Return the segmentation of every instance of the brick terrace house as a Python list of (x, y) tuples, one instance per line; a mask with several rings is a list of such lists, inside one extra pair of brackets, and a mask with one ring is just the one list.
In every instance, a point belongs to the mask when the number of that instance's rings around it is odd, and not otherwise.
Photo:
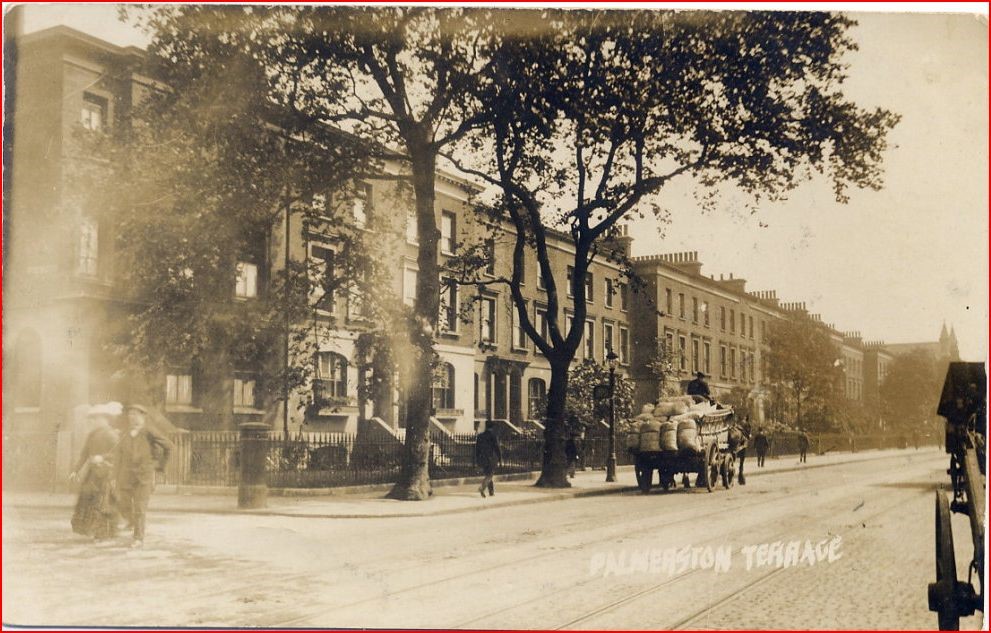
[[(156, 83), (135, 71), (143, 55), (139, 49), (116, 47), (95, 38), (62, 27), (19, 37), (16, 53), (16, 80), (8, 106), (8, 140), (12, 148), (5, 200), (4, 281), (4, 386), (3, 419), (5, 439), (20, 438), (29, 447), (32, 462), (43, 471), (55, 461), (54, 433), (69, 420), (75, 405), (122, 396), (111, 389), (112, 361), (103, 351), (102, 339), (111, 324), (127, 315), (127, 304), (113, 287), (114, 254), (111, 221), (98, 210), (81, 208), (68, 185), (71, 169), (92, 160), (80, 152), (75, 142), (76, 134), (98, 134), (127, 112), (131, 104)], [(5, 441), (5, 456), (12, 450)]]
[[(707, 374), (711, 390), (716, 398), (737, 387), (747, 388), (752, 404), (751, 415), (763, 419), (764, 383), (763, 353), (766, 345), (768, 323), (783, 316), (773, 292), (748, 293), (742, 278), (705, 276), (696, 251), (633, 258), (634, 268), (643, 285), (634, 296), (634, 371), (638, 400), (649, 401), (658, 398), (663, 390), (682, 392), (697, 370)], [(666, 384), (661, 384), (648, 373), (646, 367), (662, 348), (671, 362), (673, 371)]]

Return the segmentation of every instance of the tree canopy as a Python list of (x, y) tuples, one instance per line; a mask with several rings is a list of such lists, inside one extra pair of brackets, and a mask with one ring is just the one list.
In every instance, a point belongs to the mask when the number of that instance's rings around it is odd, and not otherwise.
[[(609, 369), (593, 360), (587, 359), (572, 368), (569, 377), (566, 409), (569, 418), (575, 417), (582, 430), (587, 430), (602, 419), (608, 422), (609, 410), (609, 399), (598, 400), (593, 396), (596, 385), (609, 385)], [(633, 399), (634, 389), (632, 381), (619, 374), (615, 377), (614, 394), (614, 416), (617, 421), (633, 416)]]
[(809, 318), (797, 315), (771, 323), (768, 331), (767, 377), (770, 382), (783, 387), (780, 394), (784, 399), (794, 425), (801, 430), (827, 430), (829, 421), (826, 416), (834, 404), (834, 399), (842, 397), (843, 376), (838, 349), (822, 326)]
[[(553, 375), (548, 401), (549, 438), (556, 446), (544, 475), (562, 485), (563, 462), (554, 426), (562, 417), (567, 368), (581, 340), (586, 312), (583, 278), (595, 257), (624, 261), (624, 255), (615, 245), (622, 220), (648, 214), (664, 217), (659, 193), (676, 177), (694, 177), (700, 202), (716, 209), (718, 187), (729, 184), (750, 195), (754, 201), (777, 200), (810, 176), (828, 177), (838, 201), (846, 201), (849, 187), (880, 188), (886, 137), (899, 118), (885, 109), (865, 110), (846, 98), (841, 87), (845, 79), (844, 53), (856, 48), (847, 31), (855, 23), (843, 15), (818, 12), (545, 11), (538, 20), (495, 43), (490, 62), (480, 68), (477, 94), (485, 124), (467, 137), (465, 155), (447, 154), (461, 168), (495, 187), (501, 194), (499, 207), (514, 236), (514, 275), (505, 281), (516, 305), (521, 326), (552, 365)], [(536, 329), (519, 286), (525, 248), (534, 248), (547, 291), (547, 328)], [(570, 236), (575, 250), (570, 280), (555, 278), (548, 254), (548, 237), (555, 228)], [(560, 316), (565, 308), (559, 289), (569, 284), (573, 327), (564, 329)]]
[[(186, 67), (207, 73), (217, 50), (239, 50), (265, 70), (259, 75), (271, 102), (300, 113), (312, 123), (337, 125), (400, 166), (396, 178), (410, 180), (414, 194), (419, 241), (417, 290), (407, 329), (418, 364), (410, 393), (406, 464), (396, 497), (425, 499), (430, 379), (440, 291), (434, 177), (441, 156), (497, 190), (496, 214), (514, 236), (513, 271), (504, 282), (516, 306), (520, 326), (553, 367), (548, 404), (548, 461), (541, 484), (566, 485), (560, 426), (563, 419), (568, 369), (581, 340), (587, 305), (582, 280), (595, 257), (625, 259), (614, 243), (622, 220), (638, 215), (664, 216), (660, 192), (676, 177), (694, 178), (700, 202), (716, 209), (719, 199), (710, 195), (727, 183), (759, 200), (777, 200), (810, 176), (827, 177), (838, 200), (845, 201), (849, 187), (880, 188), (887, 133), (899, 118), (885, 109), (864, 110), (844, 96), (845, 53), (856, 48), (847, 31), (855, 22), (842, 15), (822, 12), (588, 11), (545, 10), (515, 11), (458, 8), (162, 5), (143, 15), (155, 37), (149, 50), (165, 64), (187, 59)], [(546, 331), (537, 331), (519, 286), (525, 248), (534, 249), (547, 292)], [(547, 252), (552, 230), (563, 231), (575, 247), (571, 280), (556, 279)], [(573, 328), (563, 328), (561, 287), (571, 285)]]
[(211, 365), (250, 370), (257, 379), (257, 402), (283, 400), (309, 383), (314, 365), (313, 309), (321, 297), (340, 293), (368, 275), (357, 271), (369, 263), (357, 256), (339, 259), (334, 276), (314, 270), (309, 260), (283, 260), (287, 216), (295, 229), (318, 224), (335, 232), (340, 246), (360, 254), (360, 235), (340, 213), (349, 212), (356, 181), (378, 170), (365, 148), (294, 107), (267, 75), (267, 61), (247, 53), (234, 42), (219, 37), (193, 55), (150, 49), (147, 72), (161, 80), (156, 87), (142, 92), (108, 136), (89, 134), (83, 141), (88, 150), (106, 160), (84, 174), (77, 174), (92, 206), (113, 217), (117, 242), (116, 271), (135, 308), (115, 340), (126, 364), (139, 372), (153, 372), (169, 366)]
[(939, 400), (946, 368), (946, 363), (938, 363), (930, 352), (923, 350), (915, 350), (897, 356), (889, 363), (887, 375), (880, 386), (881, 410), (886, 427), (902, 431), (921, 430), (936, 417), (936, 410)]

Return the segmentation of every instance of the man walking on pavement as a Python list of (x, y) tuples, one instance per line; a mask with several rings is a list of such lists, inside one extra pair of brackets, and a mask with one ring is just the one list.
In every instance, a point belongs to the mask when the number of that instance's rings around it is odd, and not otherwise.
[(739, 463), (738, 474), (738, 482), (741, 486), (746, 484), (746, 479), (744, 473), (744, 466), (748, 447), (751, 441), (752, 431), (749, 415), (744, 415), (741, 423), (734, 429), (730, 430), (730, 441), (731, 449), (738, 448), (737, 458)]
[(154, 484), (155, 470), (163, 470), (171, 452), (174, 447), (171, 441), (147, 425), (147, 410), (140, 404), (132, 404), (124, 408), (129, 428), (123, 435), (115, 451), (115, 461), (117, 468), (117, 484), (121, 512), (129, 521), (133, 529), (132, 549), (142, 547), (145, 534), (146, 511)]
[(491, 422), (486, 422), (486, 428), (476, 436), (475, 453), (475, 463), (482, 471), (484, 477), (479, 489), (480, 494), (484, 499), (486, 490), (494, 497), (494, 483), (493, 478), (495, 469), (502, 459), (498, 439), (492, 429)]
[(766, 456), (769, 446), (769, 442), (767, 437), (763, 430), (764, 429), (759, 429), (754, 439), (754, 447), (757, 454), (757, 465), (762, 468), (764, 467)]
[(579, 452), (577, 440), (577, 432), (571, 431), (565, 445), (565, 451), (568, 467), (568, 478), (574, 479), (579, 458)]
[(807, 459), (807, 452), (810, 445), (810, 441), (808, 436), (806, 432), (802, 431), (799, 436), (798, 440), (799, 444), (800, 456), (800, 463), (806, 463)]

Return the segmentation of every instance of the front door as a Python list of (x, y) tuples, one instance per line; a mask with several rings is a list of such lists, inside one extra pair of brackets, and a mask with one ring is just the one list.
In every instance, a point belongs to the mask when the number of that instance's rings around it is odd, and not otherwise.
[(493, 414), (493, 419), (508, 419), (507, 412), (507, 377), (505, 372), (501, 371), (497, 371), (494, 375)]
[(523, 421), (522, 408), (522, 403), (521, 384), (522, 376), (516, 373), (512, 373), (509, 378), (510, 419), (513, 424), (519, 424)]

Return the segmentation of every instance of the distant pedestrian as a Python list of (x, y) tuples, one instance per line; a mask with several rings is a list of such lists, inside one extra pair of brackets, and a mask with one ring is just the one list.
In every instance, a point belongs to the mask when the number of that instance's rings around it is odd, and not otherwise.
[(764, 468), (766, 458), (770, 445), (769, 440), (763, 429), (759, 429), (754, 438), (754, 446), (757, 456), (757, 464), (759, 468)]
[(911, 436), (912, 442), (915, 450), (919, 450), (919, 434), (917, 430), (912, 430)]
[(800, 455), (800, 463), (806, 463), (807, 459), (807, 452), (810, 446), (810, 440), (807, 434), (803, 430), (800, 434), (798, 439)]
[(71, 521), (73, 531), (98, 541), (113, 538), (116, 534), (118, 517), (116, 491), (113, 473), (112, 453), (118, 444), (119, 436), (111, 421), (121, 414), (122, 406), (115, 402), (91, 407), (86, 416), (91, 426), (81, 453), (73, 471), (70, 475), (71, 480), (80, 482), (79, 494)]
[(142, 405), (132, 404), (125, 408), (128, 426), (121, 439), (114, 454), (114, 459), (116, 463), (118, 492), (122, 514), (128, 519), (133, 531), (132, 548), (142, 547), (145, 535), (146, 511), (154, 485), (155, 470), (163, 470), (173, 448), (173, 443), (157, 431), (147, 425), (147, 410)]
[(483, 473), (483, 480), (479, 488), (480, 495), (485, 498), (487, 488), (489, 495), (494, 496), (494, 484), (493, 477), (496, 468), (501, 461), (501, 452), (498, 439), (488, 421), (484, 430), (477, 435), (475, 447), (475, 463)]
[(579, 438), (576, 432), (572, 431), (565, 445), (565, 450), (568, 466), (568, 477), (574, 479), (577, 466), (580, 456)]

